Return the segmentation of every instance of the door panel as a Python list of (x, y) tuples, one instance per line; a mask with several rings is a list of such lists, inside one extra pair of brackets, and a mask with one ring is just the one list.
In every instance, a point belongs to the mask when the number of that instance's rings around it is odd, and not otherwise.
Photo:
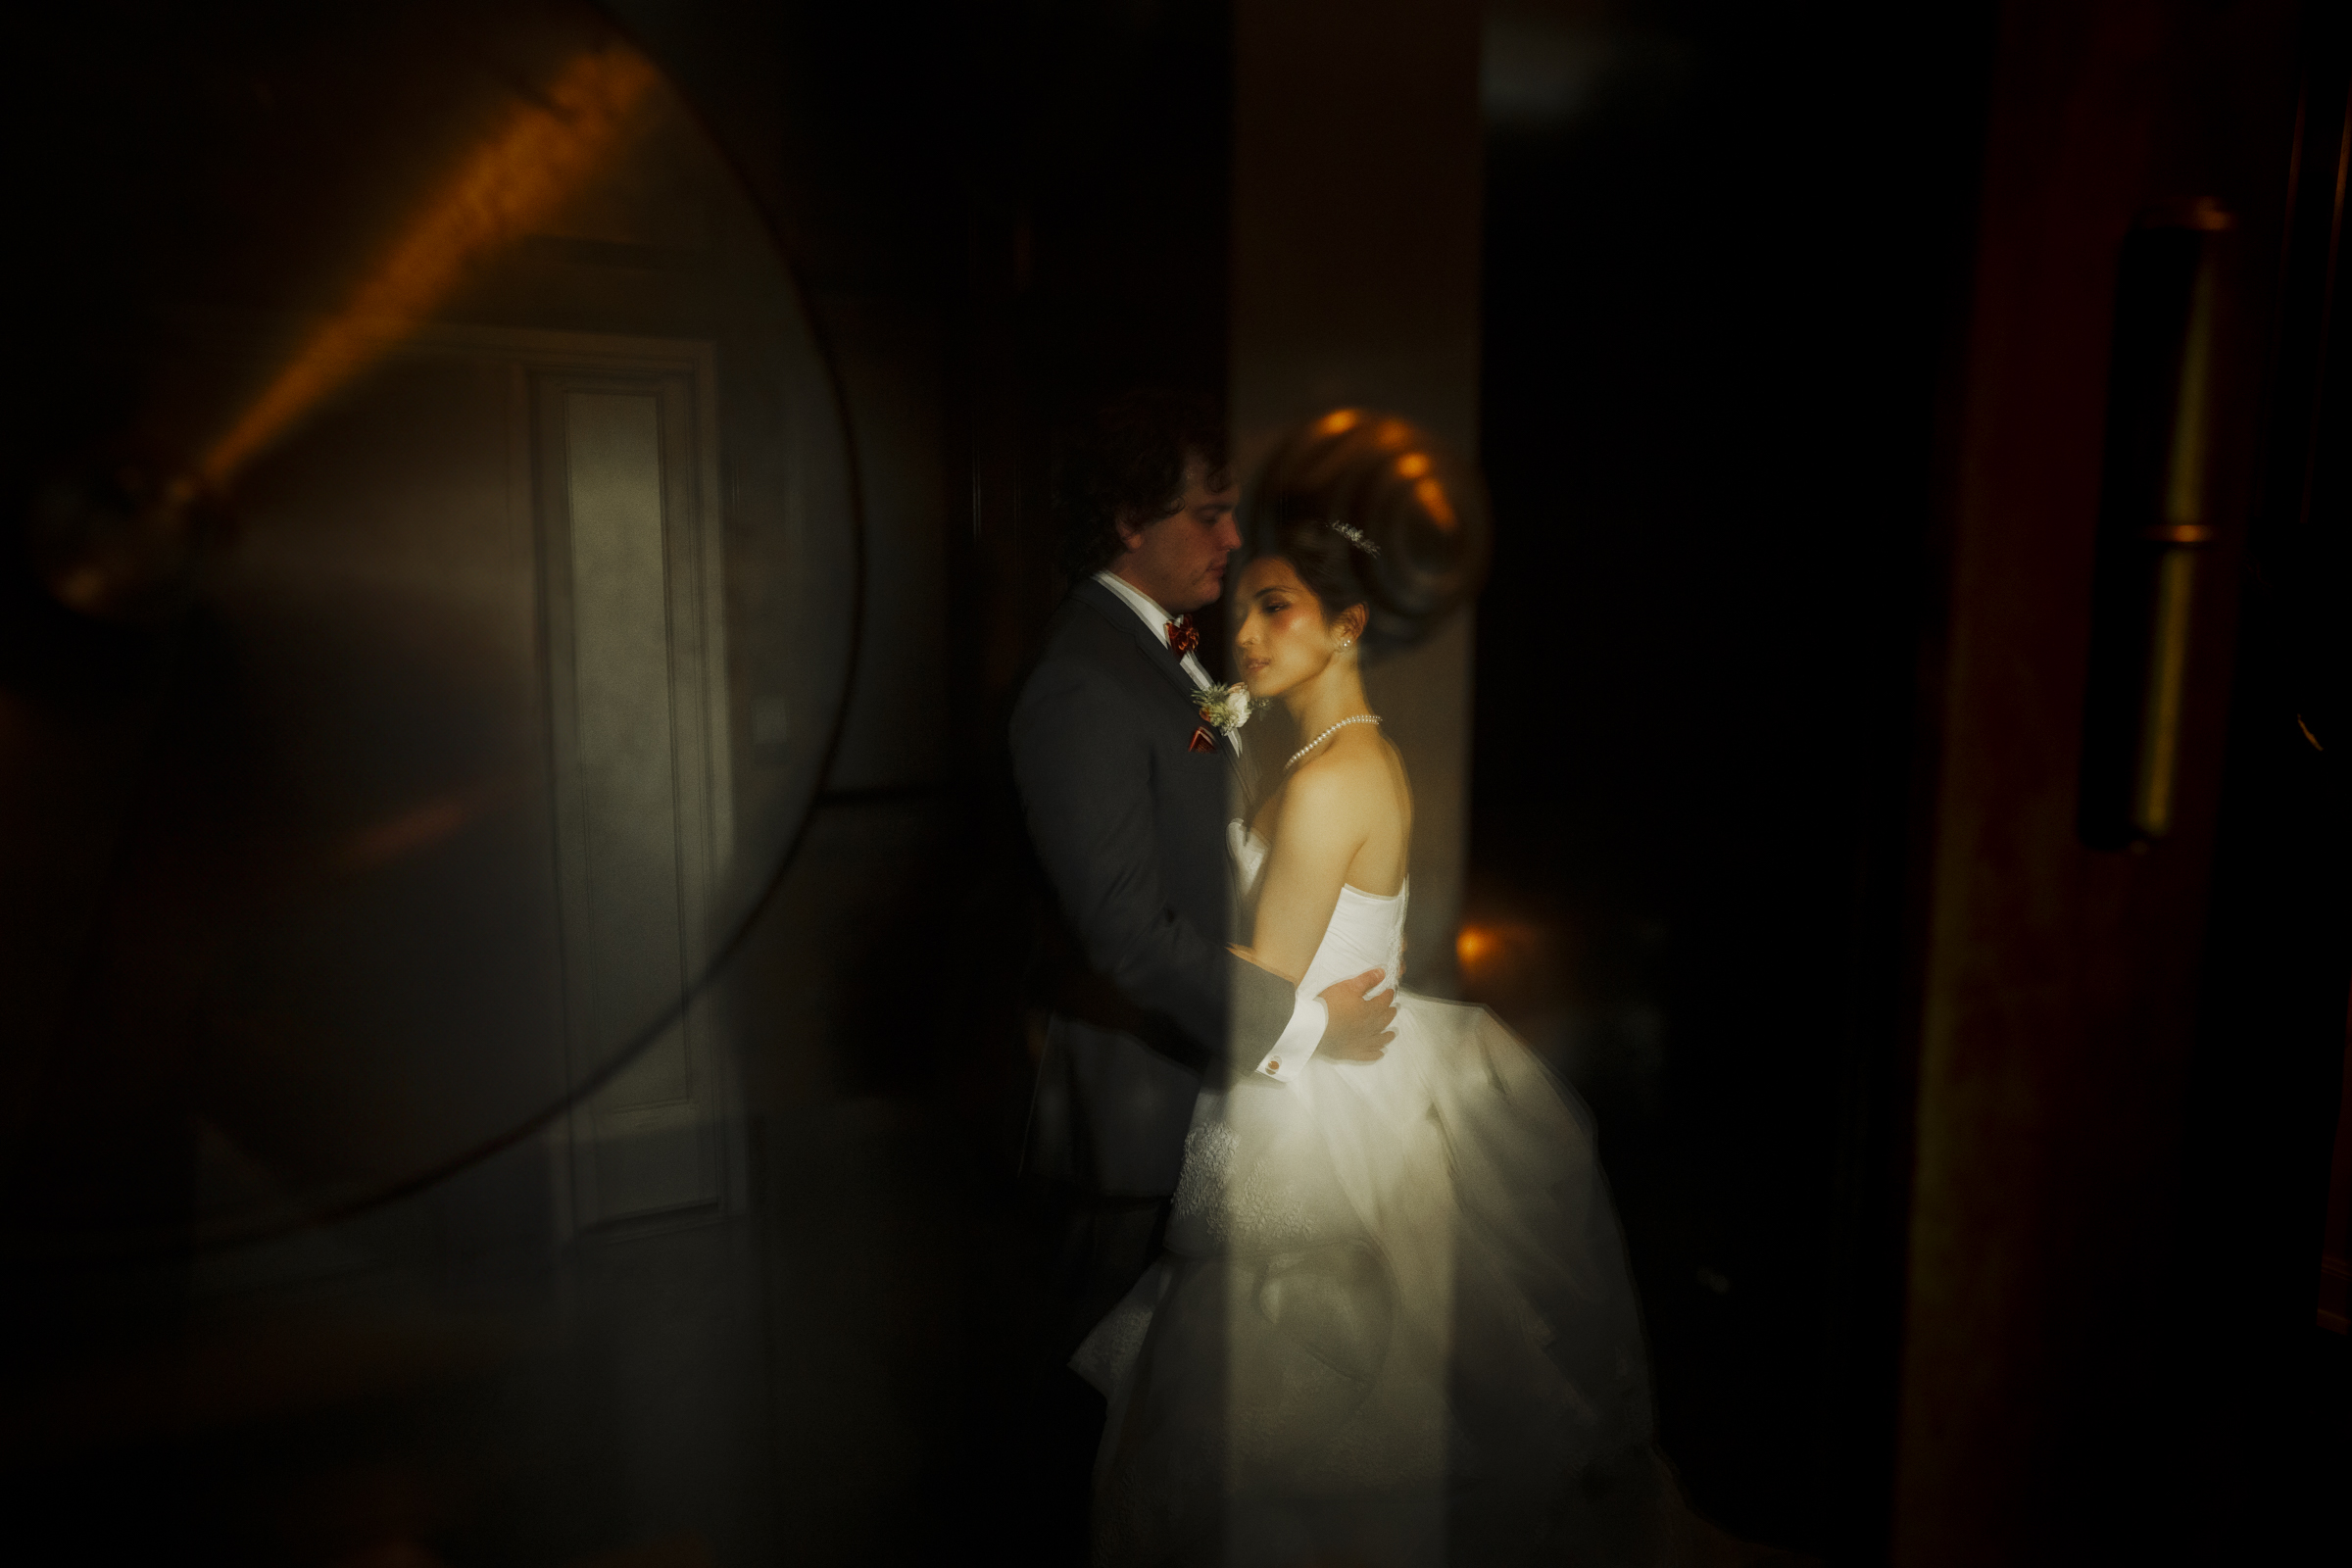
[(622, 357), (592, 369), (540, 368), (531, 374), (548, 658), (550, 711), (564, 923), (567, 1027), (573, 1086), (592, 1091), (568, 1118), (571, 1227), (717, 1204), (725, 1188), (718, 1137), (724, 1098), (693, 989), (710, 948), (708, 898), (727, 836), (724, 669), (715, 519), (705, 514), (698, 432), (711, 427), (708, 378), (650, 359), (632, 368)]

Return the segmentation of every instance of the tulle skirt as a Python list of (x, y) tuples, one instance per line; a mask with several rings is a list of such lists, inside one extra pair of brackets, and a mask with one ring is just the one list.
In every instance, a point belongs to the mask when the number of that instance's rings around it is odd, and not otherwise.
[(1638, 1302), (1583, 1106), (1488, 1010), (1402, 994), (1395, 1042), (1378, 1063), (1315, 1061), (1291, 1085), (1252, 1076), (1204, 1091), (1195, 1111), (1165, 1256), (1087, 1341), (1073, 1364), (1108, 1393), (1111, 1408), (1097, 1472), (1096, 1559), (1108, 1568), (1152, 1564), (1662, 1563), (1676, 1557), (1680, 1498), (1650, 1447), (1651, 1411)]

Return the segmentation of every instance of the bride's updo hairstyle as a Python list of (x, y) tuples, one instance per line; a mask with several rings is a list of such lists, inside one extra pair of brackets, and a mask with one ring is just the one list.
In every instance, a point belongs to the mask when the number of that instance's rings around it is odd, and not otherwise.
[(1401, 649), (1417, 643), (1479, 590), (1490, 558), (1491, 534), (1485, 495), (1476, 473), (1426, 432), (1397, 416), (1344, 408), (1307, 422), (1285, 438), (1259, 470), (1244, 508), (1250, 555), (1287, 560), (1331, 617), (1359, 603), (1369, 611), (1364, 642), (1367, 654)]

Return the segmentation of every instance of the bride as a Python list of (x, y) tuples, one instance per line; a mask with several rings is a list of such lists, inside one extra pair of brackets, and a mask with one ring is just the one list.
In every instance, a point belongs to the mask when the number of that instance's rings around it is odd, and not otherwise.
[[(1393, 1039), (1364, 1057), (1244, 1064), (1199, 1096), (1162, 1260), (1090, 1338), (1073, 1363), (1111, 1396), (1097, 1473), (1096, 1556), (1103, 1564), (1655, 1563), (1684, 1560), (1712, 1533), (1690, 1518), (1650, 1446), (1651, 1411), (1637, 1302), (1584, 1107), (1486, 1010), (1399, 991)], [(1238, 654), (1252, 701), (1281, 700), (1305, 740), (1252, 814), (1229, 828), (1238, 883), (1255, 907), (1248, 957), (1297, 983), (1302, 996), (1373, 967), (1399, 974), (1413, 801), (1403, 765), (1367, 703), (1359, 667), (1378, 541), (1319, 514), (1265, 526), (1238, 587)]]

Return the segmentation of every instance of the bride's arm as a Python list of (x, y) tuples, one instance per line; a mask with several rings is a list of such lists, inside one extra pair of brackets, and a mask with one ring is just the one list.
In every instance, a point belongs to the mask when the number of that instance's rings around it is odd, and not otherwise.
[(1251, 942), (1251, 960), (1296, 982), (1304, 975), (1329, 925), (1348, 869), (1369, 835), (1359, 806), (1359, 792), (1348, 788), (1343, 770), (1314, 767), (1291, 780), (1276, 817), (1273, 846), (1265, 871)]

